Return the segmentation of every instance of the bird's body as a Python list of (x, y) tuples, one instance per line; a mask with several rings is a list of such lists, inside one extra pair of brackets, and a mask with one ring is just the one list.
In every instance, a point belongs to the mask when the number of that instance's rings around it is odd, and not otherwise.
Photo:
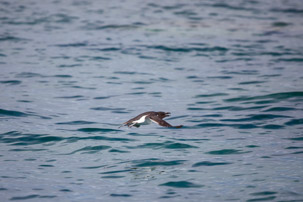
[(147, 115), (142, 116), (140, 119), (139, 119), (132, 122), (132, 124), (135, 124), (133, 125), (139, 127), (141, 125), (147, 125), (151, 123), (152, 122), (150, 118), (147, 117)]
[(132, 126), (139, 128), (142, 125), (147, 125), (153, 122), (159, 124), (160, 126), (169, 127), (180, 128), (183, 126), (181, 125), (177, 126), (173, 126), (162, 119), (169, 116), (170, 116), (170, 112), (158, 112), (148, 111), (150, 112), (145, 112), (129, 120), (121, 125), (120, 127), (123, 126), (133, 127)]

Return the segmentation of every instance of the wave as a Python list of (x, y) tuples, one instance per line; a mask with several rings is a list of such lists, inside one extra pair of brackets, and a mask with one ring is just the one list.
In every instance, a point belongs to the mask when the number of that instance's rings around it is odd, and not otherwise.
[(299, 98), (303, 97), (303, 92), (301, 91), (296, 91), (292, 92), (283, 92), (270, 94), (257, 96), (243, 96), (234, 98), (224, 99), (225, 102), (235, 102), (252, 101), (257, 100), (272, 99), (273, 103), (275, 100), (276, 102), (281, 101), (287, 99), (295, 98)]
[(152, 160), (147, 161), (145, 160), (141, 161), (139, 160), (134, 161), (138, 163), (134, 164), (134, 167), (145, 167), (162, 166), (174, 166), (178, 165), (183, 164), (184, 161), (185, 163), (185, 160), (180, 160), (166, 161), (162, 161), (156, 160), (158, 161)]
[(217, 155), (228, 155), (241, 154), (248, 153), (251, 151), (245, 151), (234, 149), (223, 149), (221, 150), (217, 150), (206, 152), (206, 154)]
[(203, 187), (203, 185), (195, 184), (188, 181), (171, 181), (158, 185), (161, 186), (166, 186), (176, 188), (199, 188)]
[(11, 110), (0, 109), (0, 117), (3, 116), (9, 116), (22, 117), (29, 116), (29, 114), (23, 112)]
[(25, 133), (21, 133), (17, 131), (12, 131), (10, 132), (9, 132), (1, 134), (0, 138), (0, 142), (9, 144), (14, 145), (27, 145), (40, 144), (52, 142), (58, 142), (64, 140), (65, 140), (65, 138), (57, 136), (53, 136), (45, 134), (39, 134)]
[(18, 80), (2, 80), (4, 81), (0, 81), (1, 85), (2, 84), (17, 85), (22, 83), (22, 81)]

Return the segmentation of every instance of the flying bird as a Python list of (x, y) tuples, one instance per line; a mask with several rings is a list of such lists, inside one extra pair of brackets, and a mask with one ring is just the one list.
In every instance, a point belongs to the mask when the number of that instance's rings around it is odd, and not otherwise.
[(147, 125), (151, 123), (152, 122), (156, 123), (161, 126), (166, 127), (176, 128), (180, 128), (184, 125), (173, 126), (163, 120), (164, 118), (170, 116), (170, 112), (158, 112), (151, 111), (147, 112), (144, 112), (122, 124), (119, 128), (123, 126), (127, 126), (131, 128), (133, 126), (138, 128), (139, 127), (142, 125)]

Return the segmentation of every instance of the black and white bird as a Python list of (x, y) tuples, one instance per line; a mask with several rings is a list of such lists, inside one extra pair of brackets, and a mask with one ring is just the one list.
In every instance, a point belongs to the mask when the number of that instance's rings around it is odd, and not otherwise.
[(122, 124), (119, 128), (123, 126), (127, 126), (131, 128), (133, 126), (138, 128), (139, 127), (142, 125), (147, 125), (151, 123), (152, 122), (156, 123), (161, 126), (165, 127), (180, 128), (182, 127), (182, 125), (174, 126), (170, 125), (170, 124), (163, 120), (163, 118), (170, 116), (170, 112), (160, 112), (148, 111), (150, 112), (145, 112), (133, 118)]

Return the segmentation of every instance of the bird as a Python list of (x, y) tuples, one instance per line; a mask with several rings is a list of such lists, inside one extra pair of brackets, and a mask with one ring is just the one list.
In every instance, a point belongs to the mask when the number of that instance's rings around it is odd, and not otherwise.
[(161, 126), (165, 127), (176, 128), (180, 128), (184, 125), (173, 126), (163, 120), (164, 118), (170, 116), (171, 113), (169, 112), (164, 112), (160, 111), (160, 112), (149, 111), (140, 114), (137, 116), (129, 120), (122, 124), (119, 128), (123, 126), (128, 126), (129, 128), (133, 127), (133, 126), (138, 128), (142, 125), (147, 125), (151, 123), (152, 122), (156, 123)]

